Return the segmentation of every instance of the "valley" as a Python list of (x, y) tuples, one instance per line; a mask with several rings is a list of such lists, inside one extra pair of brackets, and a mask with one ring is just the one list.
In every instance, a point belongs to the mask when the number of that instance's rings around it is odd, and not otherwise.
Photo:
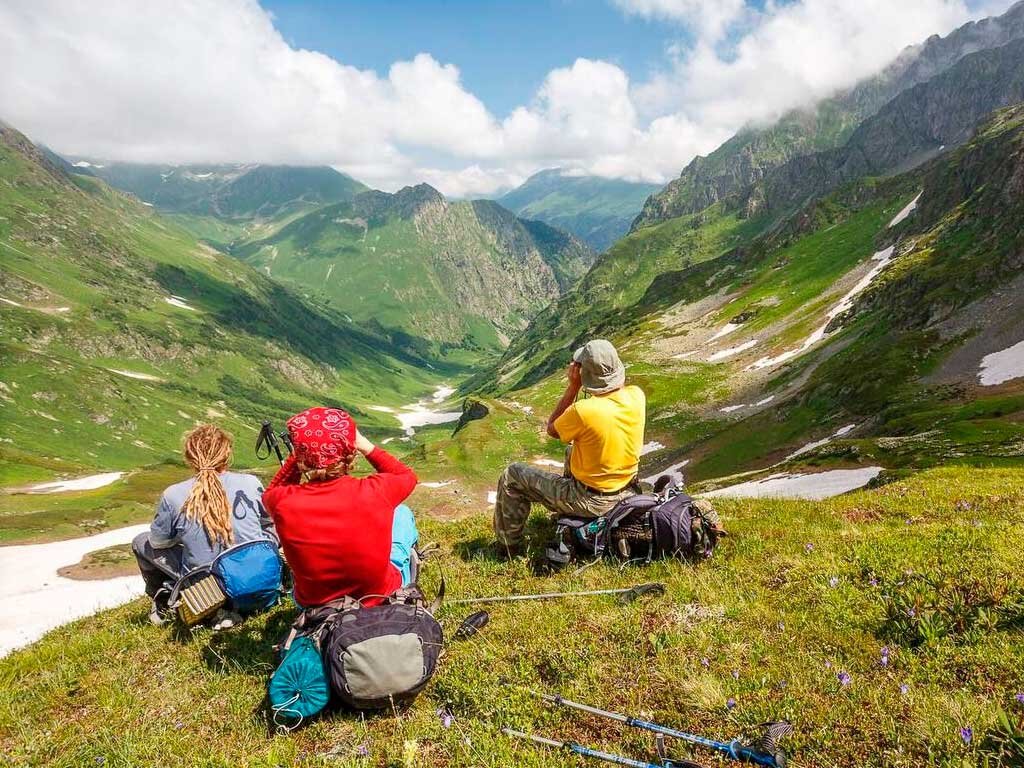
[[(459, 127), (471, 163), (449, 176), (434, 144), (382, 173), (414, 127), (397, 107), (385, 113), (400, 131), (358, 167), (388, 182), (383, 192), (330, 164), (130, 162), (50, 148), (0, 121), (0, 688), (19, 693), (0, 702), (0, 755), (13, 765), (578, 765), (574, 756), (511, 743), (496, 726), (563, 734), (617, 753), (647, 754), (648, 743), (537, 706), (529, 691), (545, 690), (722, 737), (783, 717), (798, 726), (786, 745), (801, 767), (1014, 766), (1024, 758), (1024, 200), (1024, 1), (1003, 12), (920, 40), (855, 84), (747, 124), (704, 157), (689, 152), (664, 185), (643, 183), (653, 165), (629, 154), (640, 128), (582, 134), (609, 145), (603, 165), (562, 162), (573, 139), (552, 134), (538, 158), (517, 155), (541, 129), (533, 111)], [(427, 595), (527, 594), (665, 583), (665, 595), (624, 605), (603, 599), (497, 605), (484, 632), (445, 645), (442, 670), (413, 706), (392, 717), (321, 717), (292, 732), (275, 731), (260, 699), (295, 607), (288, 601), (226, 632), (151, 627), (129, 541), (147, 526), (162, 489), (187, 477), (181, 437), (197, 423), (216, 422), (235, 436), (232, 466), (268, 482), (279, 465), (254, 447), (258, 430), (317, 403), (347, 409), (367, 436), (414, 468), (420, 481), (409, 499), (425, 542), (441, 546), (422, 574)], [(535, 566), (554, 530), (538, 506), (526, 525), (526, 555), (499, 560), (490, 549), (498, 476), (513, 461), (561, 474), (565, 447), (546, 432), (573, 350), (595, 337), (612, 340), (648, 403), (638, 479), (680, 471), (690, 494), (714, 502), (728, 532), (707, 562), (591, 562), (553, 572)], [(362, 72), (361, 85), (392, 97), (418, 90), (432, 60), (425, 54), (381, 80)], [(580, 100), (614, 100), (618, 85), (649, 108), (666, 82), (592, 81)], [(443, 194), (433, 180), (448, 179), (458, 193), (492, 169), (497, 179), (527, 180), (503, 195)], [(532, 109), (549, 108), (578, 71), (601, 72), (582, 59), (546, 80)], [(465, 613), (450, 602), (437, 614), (449, 639)], [(698, 129), (685, 120), (659, 125), (659, 140)], [(460, 72), (440, 65), (450, 96)], [(783, 12), (770, 3), (749, 19)]]

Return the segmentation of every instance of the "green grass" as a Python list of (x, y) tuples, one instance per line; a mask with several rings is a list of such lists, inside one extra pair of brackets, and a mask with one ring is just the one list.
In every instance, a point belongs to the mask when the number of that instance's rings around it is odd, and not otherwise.
[[(294, 609), (286, 605), (226, 633), (211, 635), (205, 628), (185, 637), (147, 625), (143, 600), (56, 630), (35, 646), (0, 660), (0, 685), (19, 694), (0, 698), (0, 750), (13, 766), (298, 765), (577, 766), (574, 757), (507, 740), (498, 728), (517, 728), (641, 757), (652, 754), (652, 741), (635, 731), (544, 706), (527, 692), (545, 690), (609, 709), (644, 715), (672, 726), (726, 738), (767, 719), (789, 718), (797, 729), (788, 746), (796, 766), (976, 766), (997, 748), (1017, 749), (1002, 765), (1020, 764), (1024, 708), (1012, 698), (1021, 690), (1024, 550), (1024, 470), (938, 468), (882, 488), (825, 502), (723, 501), (719, 505), (731, 534), (711, 561), (695, 567), (674, 562), (624, 570), (600, 564), (577, 575), (534, 576), (524, 559), (500, 565), (476, 553), (491, 536), (484, 512), (454, 523), (421, 518), (424, 540), (442, 543), (441, 564), (426, 567), (424, 582), (432, 593), (443, 568), (452, 597), (621, 586), (656, 579), (668, 584), (668, 595), (622, 607), (609, 598), (492, 606), (492, 622), (477, 640), (450, 642), (433, 683), (406, 713), (366, 719), (345, 715), (323, 718), (288, 736), (272, 732), (262, 701), (274, 660), (270, 646), (283, 635)], [(469, 609), (448, 606), (440, 614), (448, 638)], [(1018, 730), (1016, 746), (996, 728), (1001, 709)], [(533, 552), (551, 531), (538, 514), (531, 528)], [(436, 711), (448, 707), (455, 721), (445, 730)], [(974, 730), (971, 746), (960, 741), (959, 728)], [(882, 646), (889, 647), (889, 665), (881, 666)], [(853, 680), (845, 687), (836, 678), (842, 670)], [(907, 606), (919, 608), (918, 621), (906, 615)], [(708, 752), (693, 756), (715, 765)], [(669, 742), (676, 756), (687, 750)]]

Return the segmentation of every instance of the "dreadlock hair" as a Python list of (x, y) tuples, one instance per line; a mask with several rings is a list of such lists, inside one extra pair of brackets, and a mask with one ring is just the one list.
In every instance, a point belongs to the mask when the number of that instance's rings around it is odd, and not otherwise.
[(201, 524), (211, 545), (218, 543), (226, 547), (233, 543), (234, 538), (229, 501), (225, 490), (218, 476), (229, 465), (232, 455), (233, 440), (231, 435), (213, 424), (201, 424), (186, 434), (184, 444), (184, 458), (195, 474), (196, 478), (184, 506), (186, 517)]
[(323, 468), (311, 467), (299, 459), (298, 466), (301, 472), (301, 483), (318, 482), (336, 479), (345, 475), (349, 474), (355, 459), (355, 453), (353, 452), (328, 467)]

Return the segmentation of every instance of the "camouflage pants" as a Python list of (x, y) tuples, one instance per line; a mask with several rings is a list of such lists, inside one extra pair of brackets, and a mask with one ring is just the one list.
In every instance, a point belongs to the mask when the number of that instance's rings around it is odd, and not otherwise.
[(572, 478), (547, 472), (525, 463), (513, 463), (499, 477), (494, 515), (494, 531), (498, 543), (510, 547), (517, 546), (522, 542), (525, 525), (533, 503), (540, 503), (556, 515), (594, 518), (604, 516), (622, 499), (635, 493), (631, 486), (614, 495), (604, 496), (590, 493), (583, 484)]

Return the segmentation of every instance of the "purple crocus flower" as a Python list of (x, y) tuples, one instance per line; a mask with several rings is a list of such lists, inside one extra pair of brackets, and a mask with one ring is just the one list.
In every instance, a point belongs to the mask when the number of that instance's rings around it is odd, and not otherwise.
[(739, 680), (740, 674), (738, 670), (734, 669), (731, 674), (732, 674), (732, 676), (735, 680)]
[(841, 671), (836, 675), (837, 679), (842, 686), (848, 686), (852, 681), (851, 676), (845, 671)]
[(701, 659), (701, 663), (704, 668), (709, 668), (710, 664), (710, 662), (708, 658), (705, 657)]
[(827, 659), (824, 663), (824, 665), (827, 669), (831, 669), (832, 667), (832, 663), (828, 660)]
[(833, 575), (829, 580), (829, 584), (831, 588), (835, 588), (839, 585), (840, 581), (839, 577)]
[(908, 617), (912, 618), (916, 616), (916, 610), (913, 608), (909, 608), (906, 612)]
[(890, 654), (889, 650), (887, 646), (883, 646), (881, 650), (881, 654), (880, 663), (882, 667), (887, 667), (889, 663), (889, 658)]
[(960, 728), (960, 736), (964, 743), (964, 744), (969, 745), (973, 738), (973, 729), (969, 726), (965, 726)]
[(811, 553), (814, 549), (815, 548), (813, 543), (807, 542), (804, 547), (806, 553)]
[(877, 587), (879, 583), (878, 579), (875, 577), (871, 577), (869, 580), (869, 585), (872, 587)]
[(1014, 699), (1015, 697), (1016, 702), (1023, 704), (1024, 704), (1024, 692), (1020, 692), (1016, 693)]
[(900, 691), (902, 695), (907, 695), (909, 691), (909, 685), (908, 685), (904, 683), (900, 685)]
[(361, 757), (367, 757), (369, 754), (369, 750), (366, 744), (360, 744), (356, 750), (356, 754)]
[(437, 708), (436, 714), (440, 719), (443, 728), (447, 729), (451, 727), (453, 720), (453, 716), (449, 710), (445, 707)]
[(727, 700), (726, 705), (727, 709), (730, 710), (734, 709), (736, 705), (736, 700), (731, 697)]

